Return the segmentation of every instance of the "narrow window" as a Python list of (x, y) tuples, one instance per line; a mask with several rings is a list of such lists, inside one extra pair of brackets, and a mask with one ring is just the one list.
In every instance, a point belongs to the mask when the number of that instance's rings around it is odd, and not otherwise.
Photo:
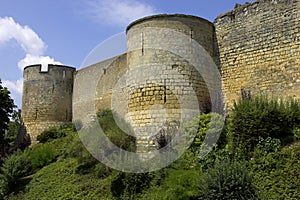
[(234, 14), (230, 15), (231, 22), (232, 21), (236, 20), (235, 19), (235, 14)]
[(164, 103), (165, 105), (167, 100), (166, 95), (166, 79), (164, 79)]
[(38, 109), (36, 107), (35, 112), (35, 120), (37, 120), (38, 114)]
[(141, 36), (141, 43), (142, 57), (144, 54), (144, 34), (142, 31)]

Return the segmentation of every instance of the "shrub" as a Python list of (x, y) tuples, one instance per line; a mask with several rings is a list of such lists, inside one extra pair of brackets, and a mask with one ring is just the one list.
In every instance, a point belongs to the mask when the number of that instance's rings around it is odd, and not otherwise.
[(183, 129), (184, 133), (184, 137), (191, 142), (190, 147), (182, 154), (180, 158), (173, 163), (170, 167), (176, 169), (195, 169), (204, 170), (214, 164), (216, 157), (229, 157), (228, 153), (226, 149), (224, 149), (226, 142), (225, 135), (223, 129), (224, 120), (222, 116), (216, 113), (209, 113), (207, 114), (202, 114), (194, 118), (190, 121), (185, 124)]
[(49, 143), (44, 143), (46, 144), (39, 144), (35, 145), (30, 153), (30, 156), (33, 168), (36, 169), (42, 168), (42, 167), (47, 165), (54, 161), (55, 157), (57, 156), (56, 151), (53, 146)]
[(16, 185), (19, 179), (27, 175), (31, 172), (32, 167), (28, 153), (28, 151), (23, 152), (19, 151), (17, 151), (17, 152), (9, 156), (5, 159), (3, 164), (1, 168), (0, 181), (0, 196), (5, 194)]
[(258, 148), (263, 151), (267, 153), (272, 152), (276, 152), (280, 150), (281, 143), (279, 139), (268, 137), (265, 139), (261, 137), (259, 137), (259, 142), (258, 140), (257, 148)]
[(299, 140), (300, 138), (300, 128), (299, 127), (295, 127), (293, 130), (293, 134), (296, 140)]
[(19, 151), (16, 152), (5, 159), (2, 168), (1, 166), (1, 171), (2, 173), (10, 183), (12, 183), (16, 181), (20, 178), (28, 174), (31, 170), (31, 164), (29, 156), (28, 151), (23, 152)]
[(129, 198), (130, 199), (131, 199), (144, 190), (144, 189), (149, 187), (152, 179), (154, 177), (149, 173), (130, 173), (120, 172), (111, 183), (111, 191), (113, 195), (114, 196), (118, 198), (125, 199)]
[(222, 116), (216, 113), (210, 113), (206, 114), (203, 114), (199, 116), (194, 118), (190, 121), (185, 124), (184, 129), (184, 134), (186, 138), (192, 140), (191, 146), (190, 147), (191, 151), (198, 154), (200, 151), (204, 141), (205, 141), (207, 146), (211, 147), (215, 146), (214, 143), (218, 141), (220, 135), (222, 136), (221, 137), (218, 143), (221, 144), (225, 140), (222, 134), (223, 124), (224, 124), (224, 120)]
[[(94, 155), (107, 156), (116, 153), (115, 148), (111, 148), (110, 144), (106, 142), (106, 137), (115, 145), (125, 150), (130, 151), (135, 151), (135, 137), (131, 136), (129, 131), (132, 131), (129, 126), (124, 120), (113, 114), (111, 110), (107, 109), (97, 113), (97, 120), (93, 121), (89, 127), (81, 128), (79, 137), (76, 135), (73, 139), (68, 145), (64, 154), (65, 157), (72, 157), (77, 159), (78, 163), (75, 170), (76, 174), (82, 174), (93, 173), (96, 171), (97, 177), (105, 177), (110, 173), (110, 169), (105, 169), (97, 166), (98, 161), (94, 158), (88, 150), (94, 151)], [(96, 123), (100, 123), (99, 124), (105, 135), (105, 136), (101, 136), (97, 128)], [(88, 147), (86, 148), (83, 144), (81, 140), (83, 140), (88, 143)], [(105, 174), (101, 175), (102, 171)], [(119, 124), (122, 128), (122, 129), (118, 126)], [(114, 121), (117, 120), (118, 124)], [(100, 145), (103, 149), (99, 148)]]
[(297, 152), (300, 148), (300, 144), (293, 144), (294, 148), (282, 149), (281, 151), (268, 153), (259, 149), (255, 149), (254, 155), (250, 162), (251, 169), (254, 175), (254, 182), (253, 182), (258, 190), (258, 194), (261, 199), (300, 199), (300, 169), (299, 154)]
[(276, 99), (269, 99), (263, 96), (259, 96), (252, 98), (244, 98), (234, 104), (234, 109), (228, 121), (229, 140), (232, 152), (239, 152), (242, 156), (247, 156), (251, 155), (255, 147), (258, 143), (260, 137), (265, 139), (268, 137), (280, 139), (283, 145), (288, 143), (293, 136), (292, 129), (299, 121), (299, 117), (300, 113), (299, 104), (293, 100), (287, 102), (279, 101)]
[(66, 135), (62, 130), (54, 129), (56, 128), (53, 128), (46, 130), (41, 133), (41, 134), (37, 136), (37, 141), (41, 142), (39, 143), (44, 143), (52, 141), (53, 139), (62, 138), (60, 137), (65, 137)]
[(165, 200), (174, 199), (182, 200), (189, 199), (197, 199), (198, 195), (199, 188), (201, 181), (202, 173), (197, 170), (171, 169), (166, 169), (167, 176), (162, 180), (161, 184), (157, 184), (153, 186), (147, 190), (144, 190), (143, 194), (139, 195), (137, 199)]
[(207, 200), (210, 199), (214, 200), (223, 199), (257, 199), (256, 191), (252, 183), (252, 175), (248, 171), (245, 163), (243, 162), (232, 161), (226, 160), (218, 161), (213, 168), (209, 169), (202, 179), (202, 183), (200, 187), (199, 195), (199, 199), (203, 199)]

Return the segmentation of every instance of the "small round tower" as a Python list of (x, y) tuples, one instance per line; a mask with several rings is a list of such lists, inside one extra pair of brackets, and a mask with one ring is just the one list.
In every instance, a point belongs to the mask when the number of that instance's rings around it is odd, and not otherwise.
[(209, 109), (210, 94), (208, 88), (213, 81), (213, 77), (210, 73), (210, 64), (208, 60), (214, 56), (214, 25), (205, 19), (193, 16), (175, 14), (173, 15), (155, 15), (138, 20), (130, 24), (127, 28), (127, 62), (129, 70), (128, 74), (127, 83), (129, 93), (127, 118), (131, 123), (135, 130), (138, 143), (138, 151), (143, 152), (148, 152), (159, 145), (155, 141), (157, 134), (162, 133), (161, 130), (168, 129), (174, 127), (178, 128), (178, 123), (183, 126), (183, 122)]
[(72, 103), (73, 83), (75, 68), (61, 65), (50, 65), (49, 63), (47, 71), (42, 71), (42, 65), (33, 65), (25, 67), (24, 72), (22, 107), (22, 118), (27, 132), (30, 136), (32, 144), (36, 143), (36, 137), (43, 131), (52, 127), (57, 127), (72, 121)]

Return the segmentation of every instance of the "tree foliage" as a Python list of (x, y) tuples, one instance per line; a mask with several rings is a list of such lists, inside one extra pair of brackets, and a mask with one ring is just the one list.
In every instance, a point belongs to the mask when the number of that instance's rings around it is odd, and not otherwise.
[(6, 193), (10, 191), (16, 186), (19, 179), (23, 177), (24, 176), (29, 174), (31, 170), (31, 162), (28, 154), (29, 152), (28, 151), (24, 152), (18, 151), (13, 154), (5, 158), (4, 162), (1, 168), (0, 169), (0, 198), (4, 198), (3, 197)]
[(5, 133), (8, 128), (9, 120), (10, 122), (10, 117), (12, 112), (15, 107), (13, 100), (14, 99), (11, 99), (9, 90), (5, 87), (2, 86), (2, 83), (0, 78), (0, 143), (3, 144), (4, 142)]
[(5, 141), (10, 145), (8, 146), (13, 147), (15, 143), (16, 139), (18, 135), (19, 130), (21, 126), (21, 110), (19, 109), (17, 110), (13, 110), (13, 112), (11, 116), (11, 119), (8, 125), (8, 129), (6, 134), (5, 137)]

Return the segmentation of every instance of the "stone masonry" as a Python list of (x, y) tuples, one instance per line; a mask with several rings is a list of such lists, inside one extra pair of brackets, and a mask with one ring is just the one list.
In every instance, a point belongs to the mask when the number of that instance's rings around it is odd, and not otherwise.
[(291, 97), (299, 98), (300, 90), (300, 10), (299, 0), (261, 0), (253, 3), (242, 6), (234, 10), (217, 17), (214, 23), (216, 31), (222, 73), (223, 91), (227, 108), (231, 108), (233, 101), (237, 100), (240, 96), (242, 89), (249, 90), (253, 94), (266, 94), (270, 96)]
[[(113, 109), (133, 126), (136, 133), (138, 152), (146, 152), (156, 148), (155, 136), (167, 123), (176, 122), (182, 124), (194, 116), (210, 110), (219, 111), (212, 106), (214, 100), (219, 99), (224, 103), (226, 111), (232, 107), (233, 102), (240, 98), (242, 89), (248, 91), (252, 94), (266, 94), (270, 96), (299, 98), (300, 90), (300, 4), (299, 0), (259, 0), (252, 3), (248, 3), (217, 17), (213, 23), (199, 17), (186, 15), (157, 15), (144, 18), (131, 23), (127, 28), (127, 52), (123, 54), (76, 71), (72, 68), (63, 66), (49, 65), (48, 71), (42, 72), (39, 65), (26, 67), (24, 71), (24, 80), (22, 118), (34, 144), (37, 135), (43, 130), (79, 119), (86, 123), (95, 117), (95, 111), (108, 108)], [(213, 70), (216, 65), (217, 73)]]
[(63, 66), (53, 65), (48, 65), (48, 71), (42, 71), (41, 65), (34, 65), (24, 68), (24, 74), (23, 94), (22, 103), (22, 119), (26, 128), (27, 133), (29, 133), (33, 144), (36, 142), (36, 136), (46, 129), (63, 125), (72, 120), (72, 105), (73, 83), (73, 79), (75, 71), (75, 68)]

